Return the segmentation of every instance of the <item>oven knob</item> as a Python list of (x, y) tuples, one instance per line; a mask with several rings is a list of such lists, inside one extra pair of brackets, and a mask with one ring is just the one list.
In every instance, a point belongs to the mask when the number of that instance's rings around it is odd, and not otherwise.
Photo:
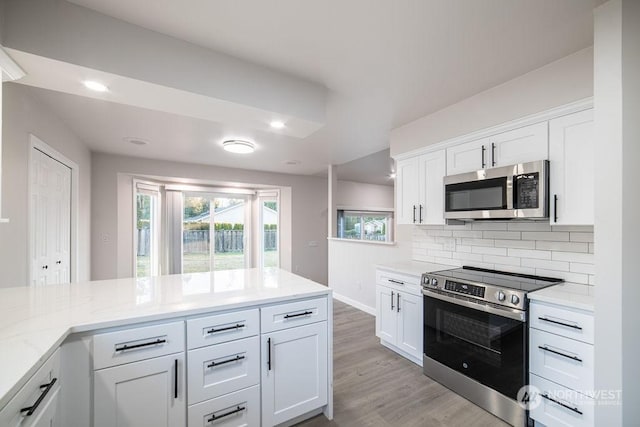
[(500, 301), (504, 301), (506, 298), (506, 296), (503, 291), (498, 291), (497, 295), (497, 299)]
[(432, 278), (431, 281), (432, 286), (433, 286), (437, 287), (438, 285), (438, 280), (436, 278)]
[(516, 295), (514, 293), (511, 297), (511, 303), (515, 305), (516, 305), (520, 302), (520, 298)]
[(428, 276), (424, 276), (423, 279), (423, 285), (429, 285), (430, 281), (430, 278)]

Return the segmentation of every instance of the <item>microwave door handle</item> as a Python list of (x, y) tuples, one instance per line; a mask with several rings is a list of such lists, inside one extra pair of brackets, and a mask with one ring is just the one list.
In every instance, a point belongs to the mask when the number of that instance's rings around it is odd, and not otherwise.
[(516, 185), (517, 181), (513, 175), (507, 176), (506, 189), (506, 194), (507, 210), (514, 210), (514, 197), (516, 193), (517, 195), (517, 190)]

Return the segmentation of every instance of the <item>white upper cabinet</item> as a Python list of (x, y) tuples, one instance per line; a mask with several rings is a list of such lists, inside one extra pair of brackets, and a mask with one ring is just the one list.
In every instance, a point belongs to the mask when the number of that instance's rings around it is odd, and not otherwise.
[(550, 120), (549, 131), (550, 138), (549, 145), (550, 175), (550, 220), (552, 225), (594, 225), (594, 176), (595, 168), (593, 131), (594, 133), (593, 110), (591, 109)]
[(446, 156), (445, 149), (398, 161), (396, 171), (396, 215), (398, 224), (444, 224), (443, 207), (443, 180), (446, 168)]
[(428, 153), (419, 157), (420, 167), (420, 202), (418, 212), (418, 219), (421, 224), (429, 224), (431, 225), (444, 224), (444, 208), (443, 179), (446, 174), (446, 151), (443, 149), (438, 151)]
[(420, 165), (418, 156), (404, 160), (398, 161), (396, 169), (396, 215), (398, 224), (413, 224), (417, 222), (417, 206), (419, 203), (419, 179), (420, 175), (419, 170)]
[(541, 122), (473, 141), (454, 146), (447, 149), (447, 175), (453, 175), (483, 169), (546, 159), (548, 158), (548, 133), (547, 122)]

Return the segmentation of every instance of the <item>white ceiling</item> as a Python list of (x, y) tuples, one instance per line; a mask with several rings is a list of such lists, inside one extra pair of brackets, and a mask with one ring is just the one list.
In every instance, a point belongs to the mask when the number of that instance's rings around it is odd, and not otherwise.
[[(50, 103), (67, 122), (95, 150), (265, 170), (312, 174), (325, 169), (327, 164), (342, 164), (386, 149), (389, 144), (389, 130), (591, 45), (593, 34), (592, 11), (595, 0), (388, 0), (372, 2), (368, 0), (281, 0), (276, 2), (241, 0), (156, 0), (152, 2), (137, 0), (72, 0), (72, 2), (128, 22), (205, 47), (321, 83), (329, 89), (325, 127), (295, 144), (288, 144), (279, 137), (271, 137), (253, 157), (224, 157), (218, 147), (206, 146), (217, 137), (219, 125), (191, 118), (34, 89), (35, 93)], [(149, 139), (153, 143), (141, 148), (122, 143), (126, 135)], [(302, 163), (293, 167), (283, 162), (292, 158)]]

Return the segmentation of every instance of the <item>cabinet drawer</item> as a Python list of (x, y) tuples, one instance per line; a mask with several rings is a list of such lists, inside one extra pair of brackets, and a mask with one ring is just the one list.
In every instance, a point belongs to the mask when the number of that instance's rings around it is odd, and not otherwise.
[[(60, 350), (56, 350), (0, 412), (0, 426), (7, 427), (22, 426), (20, 427), (31, 425), (46, 412), (55, 411), (56, 404), (50, 404), (57, 394), (61, 384), (60, 371)], [(44, 395), (44, 397), (29, 416), (27, 411), (20, 411), (24, 408), (31, 407), (37, 403), (39, 398)]]
[(546, 332), (533, 329), (530, 332), (530, 372), (574, 390), (591, 390), (594, 386), (594, 351), (592, 345)]
[(165, 355), (184, 351), (184, 321), (129, 329), (95, 335), (93, 339), (94, 350), (93, 359), (95, 370)]
[(534, 398), (534, 402), (530, 411), (530, 415), (534, 420), (547, 426), (586, 427), (594, 425), (594, 400), (577, 392), (558, 385), (536, 375), (530, 375), (530, 384), (536, 387), (540, 393), (540, 397)]
[(530, 309), (530, 327), (542, 330), (592, 344), (594, 343), (594, 323), (593, 314), (585, 311), (571, 309), (534, 301), (532, 301)]
[(219, 314), (200, 318), (192, 319), (187, 321), (187, 347), (191, 349), (234, 340), (254, 336), (259, 334), (259, 309), (251, 309)]
[(410, 293), (416, 295), (421, 295), (420, 277), (408, 275), (405, 274), (378, 269), (376, 272), (376, 284), (386, 286), (393, 289)]
[(312, 299), (266, 307), (261, 309), (261, 329), (263, 333), (280, 330), (303, 325), (326, 320), (327, 318), (327, 302), (326, 297)]
[(260, 370), (260, 351), (259, 336), (247, 338), (188, 351), (188, 400), (190, 404), (210, 399), (244, 388), (254, 385), (259, 383)]
[(188, 427), (208, 427), (212, 426), (221, 427), (251, 427), (260, 425), (260, 387), (258, 385), (222, 396), (217, 398), (193, 405), (188, 408)]

